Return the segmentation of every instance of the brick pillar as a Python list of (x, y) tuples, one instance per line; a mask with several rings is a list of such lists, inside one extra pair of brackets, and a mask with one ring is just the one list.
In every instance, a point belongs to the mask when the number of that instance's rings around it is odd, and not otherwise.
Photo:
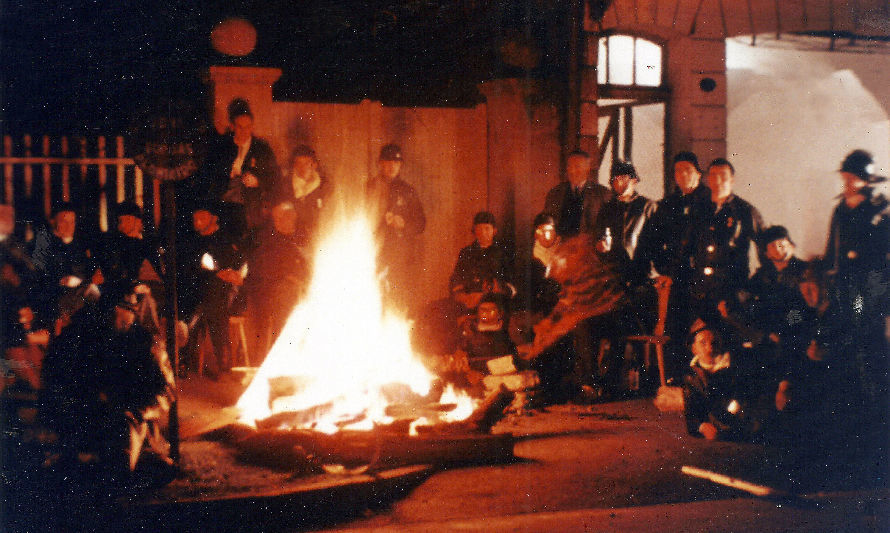
[(272, 92), (272, 86), (280, 78), (282, 71), (276, 68), (213, 66), (209, 69), (208, 83), (211, 87), (211, 101), (215, 128), (221, 134), (229, 127), (227, 112), (227, 107), (231, 100), (239, 97), (245, 99), (249, 104), (255, 120), (255, 134), (261, 137), (270, 137), (273, 131)]

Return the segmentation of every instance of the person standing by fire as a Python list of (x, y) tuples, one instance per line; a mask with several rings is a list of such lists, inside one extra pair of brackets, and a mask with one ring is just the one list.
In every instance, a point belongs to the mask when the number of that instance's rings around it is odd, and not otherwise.
[(400, 146), (396, 144), (386, 144), (381, 150), (378, 162), (378, 175), (369, 180), (366, 186), (366, 199), (369, 203), (377, 223), (376, 231), (380, 246), (379, 265), (384, 270), (390, 299), (395, 304), (410, 312), (413, 303), (410, 299), (414, 285), (414, 271), (413, 266), (416, 262), (419, 245), (419, 235), (425, 230), (426, 222), (423, 206), (414, 188), (400, 177), (403, 155)]
[(235, 97), (228, 106), (228, 116), (231, 130), (211, 145), (199, 179), (196, 183), (195, 198), (208, 197), (215, 201), (221, 202), (225, 212), (221, 218), (237, 236), (241, 236), (248, 230), (256, 228), (263, 222), (263, 202), (270, 195), (278, 180), (277, 176), (279, 171), (275, 156), (268, 142), (253, 135), (254, 117), (247, 100)]
[(843, 190), (838, 204), (832, 214), (824, 261), (824, 265), (833, 282), (833, 297), (846, 330), (847, 353), (854, 358), (859, 375), (861, 399), (869, 411), (885, 419), (888, 399), (888, 369), (887, 326), (890, 307), (887, 289), (890, 284), (890, 200), (874, 189), (876, 184), (886, 181), (885, 177), (875, 175), (872, 154), (863, 150), (855, 150), (846, 156), (839, 170), (843, 184)]

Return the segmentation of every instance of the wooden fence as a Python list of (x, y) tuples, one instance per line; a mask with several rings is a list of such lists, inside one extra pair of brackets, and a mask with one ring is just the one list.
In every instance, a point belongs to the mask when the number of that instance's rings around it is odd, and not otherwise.
[[(151, 220), (157, 226), (160, 221), (160, 185), (154, 180), (144, 180), (142, 172), (131, 157), (126, 157), (124, 138), (119, 136), (113, 138), (111, 148), (104, 135), (92, 140), (85, 137), (63, 137), (55, 139), (45, 136), (37, 138), (25, 134), (18, 143), (9, 135), (3, 137), (3, 154), (0, 160), (3, 181), (2, 203), (14, 205), (20, 213), (48, 217), (54, 204), (61, 201), (72, 202), (77, 206), (81, 220), (89, 227), (107, 232), (109, 202), (118, 203), (127, 200), (133, 201), (152, 214)], [(114, 154), (109, 156), (109, 147)]]

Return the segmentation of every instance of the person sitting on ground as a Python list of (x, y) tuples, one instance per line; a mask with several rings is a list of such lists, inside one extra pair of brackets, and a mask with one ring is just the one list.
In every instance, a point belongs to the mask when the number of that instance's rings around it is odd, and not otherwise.
[(439, 365), (439, 373), (448, 381), (452, 382), (478, 396), (482, 395), (482, 378), (490, 373), (487, 364), (490, 360), (509, 355), (516, 356), (518, 350), (508, 334), (505, 317), (507, 302), (503, 294), (487, 293), (480, 301), (473, 317), (464, 324), (460, 347), (455, 353), (441, 359)]
[(759, 422), (753, 419), (745, 409), (751, 405), (751, 399), (739, 366), (729, 352), (724, 350), (721, 335), (715, 328), (698, 319), (694, 322), (689, 335), (689, 349), (692, 356), (688, 371), (683, 380), (684, 416), (689, 434), (703, 437), (709, 440), (733, 440), (749, 437), (758, 427)]
[(57, 434), (65, 465), (96, 465), (109, 476), (106, 481), (125, 482), (140, 463), (147, 441), (154, 454), (155, 466), (164, 465), (167, 474), (172, 474), (172, 463), (167, 456), (167, 444), (160, 433), (160, 423), (169, 407), (173, 389), (173, 374), (163, 343), (135, 321), (136, 296), (131, 285), (122, 285), (106, 292), (97, 304), (85, 305), (72, 319), (71, 326), (52, 342), (44, 362), (41, 378), (40, 415), (44, 423)]

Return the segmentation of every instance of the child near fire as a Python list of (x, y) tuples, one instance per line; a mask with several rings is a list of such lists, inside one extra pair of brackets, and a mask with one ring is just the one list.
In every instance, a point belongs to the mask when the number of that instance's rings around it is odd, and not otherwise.
[(507, 355), (517, 356), (516, 346), (511, 340), (506, 327), (506, 296), (494, 293), (488, 293), (480, 299), (475, 315), (463, 327), (461, 344), (458, 350), (443, 361), (442, 372), (444, 378), (467, 390), (472, 394), (480, 396), (484, 394), (482, 379), (488, 374), (487, 361)]

